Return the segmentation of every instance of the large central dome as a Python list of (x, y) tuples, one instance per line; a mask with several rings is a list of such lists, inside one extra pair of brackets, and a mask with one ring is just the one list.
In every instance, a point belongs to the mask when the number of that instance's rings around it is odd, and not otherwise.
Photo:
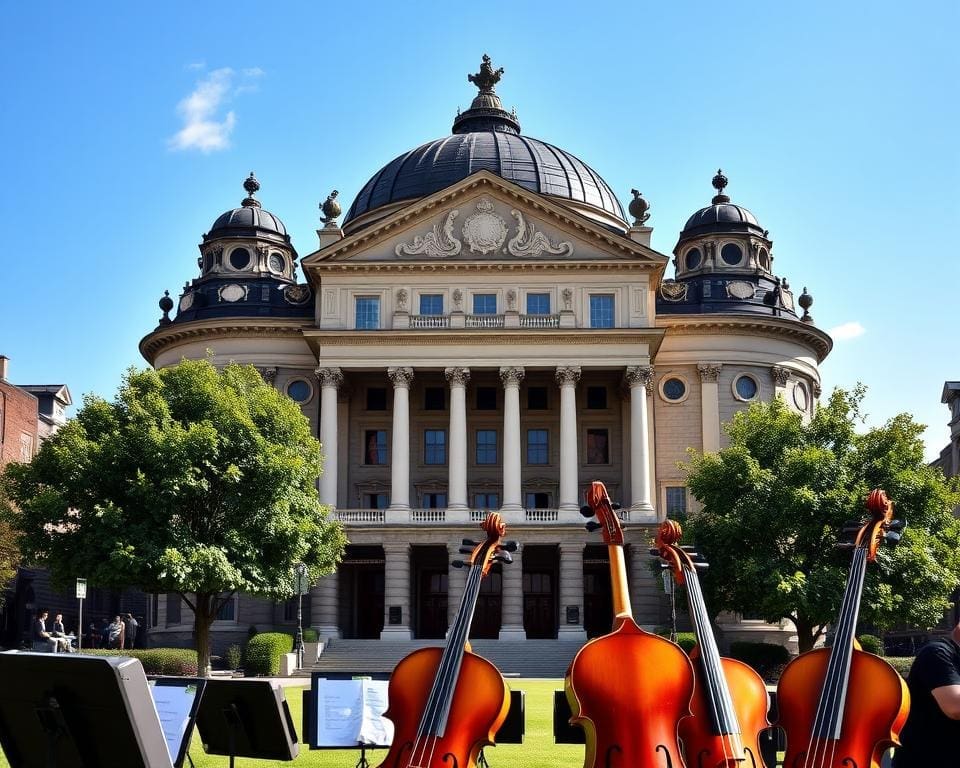
[(608, 185), (596, 172), (575, 156), (546, 142), (520, 135), (520, 127), (515, 115), (504, 110), (493, 88), (503, 70), (494, 71), (486, 55), (480, 73), (467, 77), (481, 89), (469, 110), (459, 115), (454, 123), (452, 135), (425, 144), (399, 156), (386, 165), (365, 184), (349, 209), (343, 227), (349, 233), (392, 212), (404, 202), (424, 197), (441, 190), (481, 170), (486, 170), (533, 192), (554, 198), (561, 203), (604, 225), (620, 231), (627, 230), (624, 212), (618, 200)]

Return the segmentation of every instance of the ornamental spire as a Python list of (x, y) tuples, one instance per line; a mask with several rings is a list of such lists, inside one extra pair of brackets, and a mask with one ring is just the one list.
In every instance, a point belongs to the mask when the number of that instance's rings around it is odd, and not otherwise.
[(490, 55), (482, 54), (482, 61), (479, 72), (475, 74), (468, 74), (468, 82), (472, 82), (478, 87), (481, 94), (489, 94), (494, 92), (494, 87), (499, 81), (504, 71), (502, 67), (496, 70), (492, 67)]
[(712, 180), (712, 186), (717, 190), (717, 194), (712, 199), (712, 204), (730, 203), (730, 198), (724, 192), (724, 190), (728, 184), (728, 178), (723, 174), (722, 169), (718, 169), (717, 173)]
[(453, 133), (457, 134), (486, 131), (499, 131), (520, 134), (520, 126), (515, 113), (506, 112), (494, 87), (500, 80), (504, 72), (502, 67), (495, 69), (489, 55), (483, 54), (480, 67), (477, 73), (467, 75), (468, 81), (476, 85), (478, 89), (478, 93), (473, 100), (469, 110), (457, 114), (453, 127)]
[(244, 207), (261, 207), (261, 203), (255, 198), (255, 193), (259, 190), (261, 185), (256, 178), (252, 170), (248, 177), (243, 183), (243, 187), (248, 195), (240, 204)]

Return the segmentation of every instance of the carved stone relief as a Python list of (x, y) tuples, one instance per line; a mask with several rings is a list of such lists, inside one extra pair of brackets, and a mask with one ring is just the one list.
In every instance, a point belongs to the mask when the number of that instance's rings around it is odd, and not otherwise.
[(179, 307), (180, 311), (187, 311), (193, 306), (195, 297), (193, 291), (182, 296), (179, 303)]
[(786, 386), (790, 377), (790, 369), (782, 366), (772, 366), (771, 370), (771, 374), (777, 386)]
[(564, 288), (561, 295), (563, 300), (564, 306), (564, 310), (570, 311), (572, 309), (573, 291), (571, 288)]
[(296, 285), (286, 286), (283, 290), (283, 294), (284, 298), (288, 303), (296, 305), (302, 305), (309, 301), (312, 293), (309, 285), (304, 284), (302, 285)]
[(397, 307), (398, 311), (406, 311), (407, 307), (408, 293), (406, 289), (401, 288), (397, 290), (396, 295), (396, 299)]
[(754, 285), (746, 281), (731, 281), (726, 284), (726, 289), (728, 297), (730, 297), (744, 300), (753, 298), (755, 293), (755, 289)]
[(683, 282), (679, 282), (672, 280), (665, 280), (661, 283), (660, 290), (661, 295), (666, 301), (677, 302), (686, 300), (688, 291), (688, 284)]
[(250, 287), (237, 284), (228, 284), (219, 289), (218, 294), (219, 300), (231, 303), (246, 299)]
[(511, 213), (517, 223), (517, 235), (507, 242), (507, 252), (516, 257), (538, 257), (545, 253), (553, 255), (569, 255), (573, 253), (573, 244), (568, 241), (563, 241), (553, 245), (544, 233), (537, 230), (532, 222), (527, 223), (520, 211), (513, 209)]
[(500, 249), (508, 233), (507, 227), (503, 219), (495, 213), (493, 204), (488, 200), (482, 199), (476, 204), (477, 212), (466, 219), (462, 229), (463, 236), (471, 252), (486, 254)]
[(717, 382), (718, 378), (723, 366), (722, 363), (716, 362), (702, 362), (697, 364), (698, 373), (702, 382)]
[(433, 229), (424, 236), (415, 236), (410, 243), (400, 243), (396, 245), (395, 252), (397, 256), (408, 255), (425, 255), (431, 257), (455, 256), (461, 252), (462, 244), (460, 240), (456, 238), (453, 231), (454, 221), (459, 214), (458, 208), (449, 211), (443, 222), (442, 226), (438, 223), (434, 225)]

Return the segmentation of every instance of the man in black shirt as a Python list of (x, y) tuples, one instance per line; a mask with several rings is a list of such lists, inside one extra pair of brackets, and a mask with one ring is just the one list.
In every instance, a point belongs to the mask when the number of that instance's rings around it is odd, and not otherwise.
[(948, 637), (931, 642), (918, 653), (907, 679), (911, 697), (911, 709), (901, 736), (902, 746), (895, 751), (894, 768), (944, 768), (960, 766), (960, 623)]

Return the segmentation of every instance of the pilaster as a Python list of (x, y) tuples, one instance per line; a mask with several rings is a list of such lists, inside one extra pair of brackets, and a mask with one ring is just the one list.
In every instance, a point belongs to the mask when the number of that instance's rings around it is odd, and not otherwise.
[(502, 608), (501, 623), (499, 639), (504, 640), (526, 640), (526, 635), (523, 623), (523, 584), (522, 543), (517, 552), (513, 553), (513, 564), (503, 568), (501, 604)]
[[(384, 625), (381, 635), (381, 640), (396, 640), (407, 641), (413, 638), (410, 626), (410, 549), (408, 542), (396, 543), (384, 542), (383, 547), (385, 556), (384, 589)], [(399, 609), (399, 623), (391, 623), (391, 609)]]

